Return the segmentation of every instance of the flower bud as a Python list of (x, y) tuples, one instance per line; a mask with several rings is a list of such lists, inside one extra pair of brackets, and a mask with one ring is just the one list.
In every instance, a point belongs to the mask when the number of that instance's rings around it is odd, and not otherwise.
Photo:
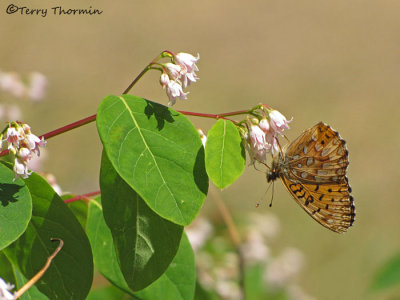
[(266, 120), (265, 118), (261, 120), (259, 124), (259, 126), (266, 134), (269, 131), (270, 127), (270, 125), (267, 119)]
[(169, 76), (165, 73), (163, 73), (160, 78), (160, 84), (161, 84), (163, 89), (165, 89), (165, 88), (168, 84), (170, 80), (169, 81)]
[(276, 110), (272, 110), (269, 114), (270, 122), (271, 129), (277, 133), (281, 135), (283, 135), (283, 131), (286, 129), (290, 129), (289, 128), (288, 122), (289, 123), (293, 120), (287, 120), (285, 116), (283, 116), (280, 112)]

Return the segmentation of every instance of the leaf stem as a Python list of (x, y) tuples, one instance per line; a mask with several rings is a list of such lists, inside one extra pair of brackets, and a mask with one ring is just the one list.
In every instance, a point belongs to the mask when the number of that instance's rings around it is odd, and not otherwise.
[(93, 197), (91, 196), (95, 196), (101, 194), (101, 193), (100, 189), (99, 191), (92, 192), (76, 196), (72, 198), (64, 200), (64, 203), (69, 203), (81, 200), (86, 200), (88, 199)]
[(162, 57), (162, 56), (165, 51), (162, 52), (162, 53), (154, 58), (139, 74), (131, 83), (124, 91), (122, 94), (127, 94), (132, 88), (141, 78), (147, 71), (151, 69), (152, 65), (155, 64), (158, 59)]
[(42, 277), (50, 266), (51, 263), (54, 258), (59, 252), (62, 248), (64, 244), (63, 240), (62, 240), (58, 238), (52, 238), (49, 240), (54, 241), (58, 241), (59, 243), (58, 247), (55, 250), (52, 255), (49, 256), (43, 268), (33, 277), (19, 290), (15, 293), (15, 299), (17, 299), (20, 297)]

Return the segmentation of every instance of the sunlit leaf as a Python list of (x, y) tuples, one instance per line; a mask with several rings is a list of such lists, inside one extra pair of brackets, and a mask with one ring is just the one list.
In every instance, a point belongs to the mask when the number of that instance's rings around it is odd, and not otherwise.
[(97, 127), (106, 152), (113, 166), (120, 176), (135, 190), (151, 209), (164, 218), (180, 225), (188, 225), (198, 213), (206, 196), (208, 188), (208, 178), (205, 170), (204, 159), (204, 151), (199, 135), (194, 127), (184, 115), (162, 105), (131, 95), (124, 95), (120, 97), (108, 96), (102, 101), (99, 107), (97, 117)]
[(101, 200), (102, 198), (103, 213), (105, 220), (112, 233), (114, 243), (117, 257), (124, 277), (129, 287), (135, 291), (142, 289), (150, 284), (163, 274), (176, 254), (182, 235), (183, 227), (162, 218), (149, 208), (141, 198), (116, 172), (108, 159), (106, 154), (103, 152), (101, 169), (100, 174), (100, 185), (102, 193)]
[(372, 284), (372, 289), (376, 290), (380, 290), (388, 288), (396, 285), (400, 285), (400, 254), (387, 261), (381, 268), (380, 268), (376, 274), (376, 275)]
[(125, 280), (118, 263), (111, 232), (104, 220), (100, 197), (90, 201), (89, 206), (86, 232), (89, 238), (92, 249), (95, 266), (108, 280), (126, 292), (131, 293), (131, 291)]
[(122, 299), (124, 300), (133, 299), (128, 297), (127, 296), (123, 291), (114, 286), (105, 286), (107, 287), (103, 287), (91, 290), (86, 300), (105, 300)]
[(143, 290), (134, 294), (141, 299), (168, 299), (183, 300), (185, 299), (190, 300), (194, 298), (196, 279), (196, 271), (193, 251), (185, 233), (182, 237), (181, 243), (177, 254), (165, 273), (156, 281), (151, 285)]
[(32, 200), (28, 189), (25, 185), (24, 181), (21, 179), (14, 181), (14, 172), (4, 165), (0, 163), (0, 250), (6, 247), (13, 242), (20, 236), (23, 234), (27, 227), (32, 214)]
[(206, 168), (209, 176), (215, 185), (221, 189), (225, 188), (234, 182), (242, 173), (245, 167), (245, 153), (241, 137), (235, 125), (230, 121), (219, 119), (208, 132), (205, 153)]
[[(164, 274), (149, 286), (141, 291), (134, 294), (137, 298), (144, 299), (193, 299), (195, 280), (195, 268), (193, 252), (185, 234), (180, 243), (179, 249), (175, 257)], [(92, 200), (89, 205), (88, 224), (87, 230), (93, 249), (95, 264), (99, 271), (115, 285), (126, 292), (131, 294), (132, 293), (124, 279), (117, 262), (117, 258), (112, 241), (112, 235), (106, 224), (102, 215), (101, 204), (97, 201)]]
[[(83, 228), (86, 228), (87, 215), (88, 211), (88, 205), (85, 201), (79, 200), (80, 201), (75, 201), (68, 203), (67, 204), (68, 208), (70, 209), (77, 219)], [(61, 198), (64, 201), (75, 197), (75, 195), (68, 194), (66, 195), (62, 195)]]
[(30, 279), (45, 265), (47, 258), (54, 252), (59, 242), (51, 242), (50, 238), (58, 238), (64, 240), (64, 246), (54, 259), (50, 267), (36, 285), (39, 291), (51, 299), (85, 299), (91, 286), (93, 277), (93, 262), (90, 245), (86, 235), (78, 221), (60, 198), (46, 181), (34, 172), (25, 182), (31, 194), (33, 205), (32, 218), (25, 233), (15, 242), (3, 251), (6, 255), (21, 272), (25, 278)]

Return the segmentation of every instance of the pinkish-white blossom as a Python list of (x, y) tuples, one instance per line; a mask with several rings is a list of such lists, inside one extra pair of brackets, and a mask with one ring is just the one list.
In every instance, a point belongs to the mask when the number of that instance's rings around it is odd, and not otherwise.
[(20, 131), (13, 127), (9, 127), (6, 132), (4, 140), (8, 143), (8, 148), (11, 152), (15, 154), (20, 145), (20, 141), (24, 139), (24, 138)]
[(39, 147), (43, 147), (47, 144), (42, 136), (42, 140), (32, 133), (29, 125), (25, 124), (21, 124), (18, 122), (11, 122), (5, 133), (4, 138), (0, 141), (8, 143), (8, 150), (15, 155), (14, 170), (15, 175), (15, 179), (20, 178), (18, 177), (27, 178), (31, 173), (28, 169), (28, 165), (29, 161), (31, 161), (33, 154), (40, 155)]
[(190, 85), (191, 82), (195, 82), (199, 79), (195, 72), (199, 70), (196, 64), (199, 59), (200, 59), (200, 54), (196, 57), (190, 54), (186, 53), (179, 53), (175, 55), (175, 62), (183, 69), (181, 72), (182, 79), (183, 85), (185, 88)]
[(246, 138), (247, 143), (245, 144), (249, 154), (251, 161), (250, 163), (252, 164), (256, 161), (263, 162), (266, 160), (266, 156), (268, 148), (267, 149), (268, 144), (266, 142), (266, 138), (265, 134), (258, 125), (251, 124), (250, 128), (250, 132), (246, 133), (247, 139)]
[(276, 110), (273, 110), (269, 112), (270, 124), (271, 129), (277, 133), (278, 134), (283, 135), (283, 131), (286, 129), (289, 129), (289, 125), (288, 124), (293, 120), (287, 120), (285, 116), (280, 113), (280, 112)]
[(31, 150), (25, 147), (21, 147), (18, 151), (17, 153), (17, 157), (22, 161), (25, 163), (29, 161), (32, 157)]
[(273, 155), (276, 151), (277, 153), (280, 149), (279, 145), (278, 140), (277, 134), (271, 130), (267, 132), (266, 137), (267, 148)]
[(249, 134), (250, 139), (252, 148), (253, 148), (256, 150), (266, 149), (266, 138), (265, 134), (258, 125), (251, 125), (250, 131)]
[(29, 177), (32, 173), (33, 172), (29, 172), (28, 168), (25, 161), (22, 160), (18, 157), (15, 158), (14, 167), (14, 172), (15, 176), (14, 180), (19, 179), (17, 178), (21, 177), (25, 179)]
[(165, 89), (168, 84), (170, 80), (169, 81), (169, 76), (165, 73), (163, 73), (160, 78), (160, 84), (161, 84), (163, 89)]
[(259, 126), (266, 134), (269, 131), (270, 127), (270, 125), (267, 119), (263, 118), (265, 119), (263, 119), (259, 122)]
[(197, 57), (194, 57), (193, 55), (186, 53), (185, 53), (182, 52), (175, 55), (175, 62), (185, 68), (188, 73), (191, 73), (199, 70), (196, 64), (199, 59), (200, 59), (200, 55), (198, 53)]
[(184, 100), (187, 99), (187, 94), (190, 94), (188, 93), (184, 93), (182, 87), (178, 82), (171, 80), (168, 83), (166, 92), (169, 98), (169, 103), (167, 104), (171, 106), (174, 105), (176, 103), (176, 99), (179, 98)]
[(0, 279), (0, 300), (13, 300), (15, 299), (15, 295), (14, 295), (10, 292), (14, 287), (14, 285), (12, 285), (6, 282), (1, 278)]
[(183, 87), (185, 87), (185, 88), (191, 84), (189, 83), (195, 82), (199, 79), (195, 72), (185, 72), (182, 74), (183, 80), (182, 78), (183, 83)]
[(175, 80), (180, 79), (180, 78), (182, 74), (185, 70), (182, 66), (175, 64), (171, 63), (167, 63), (163, 65), (165, 68), (171, 80)]

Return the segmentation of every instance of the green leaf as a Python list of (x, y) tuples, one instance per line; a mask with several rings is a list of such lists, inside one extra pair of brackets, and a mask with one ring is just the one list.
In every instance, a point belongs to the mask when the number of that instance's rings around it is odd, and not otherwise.
[(92, 290), (91, 291), (88, 296), (86, 300), (101, 300), (120, 299), (127, 300), (133, 298), (127, 298), (125, 293), (117, 288), (113, 286), (108, 286), (104, 287)]
[[(194, 300), (220, 300), (221, 298), (214, 290), (210, 290), (210, 291), (203, 288), (203, 287), (199, 282), (197, 279), (196, 283), (196, 287), (195, 291)], [(252, 298), (247, 298), (250, 299)]]
[(98, 131), (108, 157), (118, 174), (138, 193), (151, 209), (164, 218), (180, 225), (189, 225), (198, 213), (206, 196), (208, 189), (208, 179), (204, 164), (204, 151), (199, 135), (194, 127), (185, 116), (162, 105), (132, 95), (124, 95), (120, 97), (108, 96), (102, 101), (98, 109), (97, 122)]
[(258, 300), (273, 298), (273, 294), (269, 295), (267, 292), (267, 287), (263, 279), (263, 275), (265, 272), (265, 266), (262, 264), (253, 264), (246, 267), (244, 272), (245, 288), (245, 298), (248, 299), (255, 299), (253, 300), (260, 299)]
[(100, 272), (112, 283), (128, 293), (132, 293), (124, 278), (118, 263), (111, 232), (104, 220), (102, 208), (100, 201), (100, 196), (94, 200), (90, 200), (89, 205), (86, 231), (92, 248), (93, 253), (94, 263), (99, 272)]
[(374, 290), (380, 290), (388, 288), (396, 285), (400, 285), (400, 254), (398, 254), (398, 255), (394, 257), (387, 262), (380, 268), (375, 277), (373, 281), (372, 288)]
[(182, 234), (183, 227), (162, 218), (150, 209), (137, 193), (117, 174), (107, 157), (106, 153), (103, 150), (102, 162), (100, 174), (100, 184), (102, 195), (103, 214), (106, 222), (111, 231), (119, 264), (125, 279), (130, 288), (136, 291), (144, 288), (150, 284), (163, 274), (174, 257), (178, 249)]
[(16, 282), (12, 266), (10, 262), (3, 252), (0, 252), (0, 277), (7, 282), (11, 284), (15, 284)]
[[(35, 285), (34, 285), (28, 289), (21, 297), (20, 299), (23, 300), (30, 300), (34, 299), (37, 300), (45, 300), (49, 299), (48, 297), (39, 291)], [(24, 284), (28, 282), (28, 278), (27, 280), (22, 273), (15, 267), (13, 267), (16, 278), (16, 286), (17, 286), (19, 290)]]
[[(80, 201), (75, 201), (68, 203), (67, 204), (68, 208), (70, 209), (77, 219), (83, 228), (86, 228), (87, 217), (88, 211), (88, 205), (85, 201), (79, 200)], [(75, 197), (75, 195), (67, 194), (69, 195), (62, 195), (61, 198), (64, 201)]]
[(207, 173), (215, 185), (221, 189), (225, 188), (231, 184), (243, 173), (245, 166), (245, 153), (241, 137), (235, 125), (230, 121), (219, 119), (213, 126), (208, 133), (205, 151), (205, 158)]
[(31, 218), (32, 212), (32, 200), (28, 189), (25, 185), (24, 181), (21, 179), (14, 181), (14, 172), (4, 165), (4, 161), (0, 166), (0, 250), (6, 247), (16, 240), (21, 236), (26, 229)]
[(180, 246), (176, 256), (164, 274), (156, 281), (151, 285), (143, 290), (134, 294), (141, 299), (168, 299), (185, 300), (183, 299), (191, 300), (194, 298), (196, 282), (196, 273), (194, 255), (193, 251), (185, 233), (182, 237)]
[(91, 286), (93, 277), (93, 260), (88, 239), (80, 224), (65, 204), (46, 181), (34, 172), (25, 182), (30, 192), (33, 203), (32, 218), (25, 233), (15, 242), (3, 251), (6, 255), (21, 272), (25, 278), (31, 279), (45, 264), (47, 259), (54, 251), (59, 243), (51, 242), (50, 238), (61, 238), (64, 242), (64, 246), (54, 259), (51, 265), (44, 275), (36, 284), (39, 291), (51, 299), (85, 299)]

